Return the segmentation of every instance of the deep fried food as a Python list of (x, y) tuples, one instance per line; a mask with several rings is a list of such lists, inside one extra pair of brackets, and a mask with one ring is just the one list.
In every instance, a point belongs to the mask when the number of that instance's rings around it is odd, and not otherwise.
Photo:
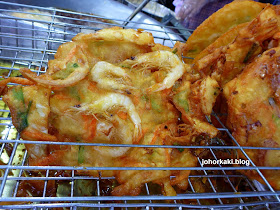
[(211, 137), (215, 137), (219, 131), (215, 127), (209, 124), (206, 120), (205, 115), (207, 116), (211, 114), (216, 98), (219, 94), (220, 90), (217, 82), (209, 77), (202, 80), (198, 80), (192, 84), (190, 81), (184, 81), (178, 89), (174, 91), (173, 102), (178, 110), (182, 113), (182, 119), (187, 123), (193, 125), (195, 130), (199, 133), (208, 133)]
[[(28, 80), (22, 78), (19, 82), (27, 85), (26, 81), (30, 81), (31, 86), (23, 86), (19, 85), (8, 90), (3, 98), (11, 110), (13, 122), (24, 139), (41, 141), (84, 142), (115, 144), (181, 145), (188, 145), (194, 138), (202, 133), (210, 133), (212, 129), (194, 129), (189, 125), (178, 125), (179, 112), (171, 102), (170, 98), (174, 84), (181, 78), (186, 71), (190, 71), (190, 66), (183, 64), (179, 56), (170, 50), (153, 51), (153, 39), (149, 33), (138, 31), (114, 28), (102, 30), (94, 34), (81, 34), (73, 38), (73, 42), (67, 43), (60, 47), (53, 61), (49, 61), (49, 67), (46, 73), (38, 76), (27, 68), (19, 70)], [(187, 148), (182, 150), (165, 148), (140, 148), (101, 146), (51, 145), (29, 146), (27, 148), (30, 155), (29, 165), (49, 165), (119, 167), (179, 167), (196, 166), (197, 160)], [(137, 195), (143, 184), (150, 181), (161, 185), (165, 195), (177, 195), (172, 186), (177, 185), (182, 189), (187, 187), (187, 179), (190, 171), (146, 171), (102, 171), (102, 176), (115, 176), (120, 185), (113, 190), (113, 195)], [(98, 171), (87, 171), (88, 175), (99, 176)], [(206, 84), (202, 94), (206, 96), (210, 86)], [(16, 79), (9, 79), (1, 82), (4, 85)], [(170, 180), (170, 175), (174, 175), (174, 179)], [(84, 174), (83, 170), (77, 173)], [(164, 49), (161, 45), (158, 49)], [(208, 101), (207, 96), (204, 100)], [(209, 135), (214, 136), (213, 132)]]
[[(261, 10), (267, 5), (252, 1), (233, 1), (233, 2), (224, 6), (224, 7), (213, 14), (200, 25), (192, 34), (187, 41), (184, 47), (184, 56), (189, 57), (195, 58), (199, 53), (212, 43), (223, 34), (232, 28), (242, 23), (248, 22), (255, 18), (261, 11)], [(191, 59), (185, 59), (185, 62), (191, 62)]]
[(241, 72), (243, 68), (250, 59), (252, 59), (263, 51), (264, 46), (263, 42), (268, 39), (273, 37), (278, 31), (279, 23), (277, 14), (272, 6), (267, 6), (259, 15), (246, 26), (241, 28), (233, 42), (223, 47), (219, 47), (214, 50), (211, 54), (207, 55), (199, 60), (195, 63), (195, 67), (202, 76), (209, 75), (219, 83), (221, 87)]
[[(66, 145), (27, 145), (30, 165), (56, 165), (94, 167), (195, 167), (198, 160), (190, 149), (174, 148), (162, 148), (161, 145), (189, 145), (195, 142), (198, 136), (205, 136), (210, 139), (218, 135), (218, 129), (208, 122), (217, 97), (223, 90), (229, 106), (228, 125), (241, 146), (264, 146), (279, 147), (280, 139), (279, 123), (280, 112), (279, 68), (277, 72), (279, 48), (264, 52), (268, 49), (279, 45), (279, 8), (268, 6), (263, 10), (264, 5), (246, 0), (237, 4), (231, 3), (208, 19), (195, 31), (186, 44), (177, 42), (173, 49), (155, 43), (151, 34), (138, 30), (115, 28), (101, 30), (94, 34), (78, 34), (73, 40), (60, 46), (54, 60), (50, 61), (47, 72), (39, 76), (27, 69), (21, 69), (24, 79), (9, 78), (0, 82), (3, 99), (10, 108), (14, 125), (20, 133), (22, 138), (29, 140), (113, 144), (125, 144), (129, 147)], [(189, 170), (141, 170), (97, 171), (77, 171), (80, 175), (105, 176), (114, 176), (119, 183), (112, 191), (112, 195), (138, 195), (144, 183), (151, 182), (160, 185), (164, 195), (171, 196), (176, 195), (175, 187), (186, 191), (188, 184)], [(279, 162), (271, 157), (280, 155), (275, 151), (261, 151), (259, 156), (254, 149), (247, 152), (254, 162), (267, 166), (279, 166)], [(274, 187), (280, 188), (278, 172), (263, 171)], [(182, 52), (189, 56), (198, 55), (194, 60), (194, 65), (184, 64), (181, 56)], [(134, 144), (149, 145), (157, 145), (157, 147), (130, 147)], [(6, 88), (8, 82), (17, 82), (22, 85)], [(239, 7), (247, 8), (245, 14)], [(221, 28), (220, 21), (226, 24)], [(252, 178), (257, 178), (249, 173)]]
[[(138, 195), (143, 183), (149, 182), (153, 182), (163, 186), (162, 193), (167, 196), (173, 196), (177, 194), (171, 186), (176, 185), (185, 190), (186, 190), (188, 183), (184, 184), (180, 183), (187, 178), (190, 172), (191, 171), (146, 171), (117, 171), (117, 180), (121, 185), (113, 189), (112, 194), (115, 195)], [(130, 150), (129, 154), (125, 157), (120, 158), (119, 162), (122, 166), (133, 167), (190, 167), (196, 165), (197, 159), (193, 157), (190, 150), (186, 149), (178, 150), (179, 149), (157, 148), (135, 148)], [(181, 143), (177, 127), (172, 123), (165, 123), (157, 127), (158, 128), (154, 133), (145, 136), (142, 143), (147, 144), (164, 145), (172, 143), (174, 144)], [(196, 135), (195, 133), (191, 133), (186, 143), (186, 140), (182, 143), (189, 144)], [(175, 176), (175, 179), (170, 179), (171, 174)]]
[(186, 69), (190, 67), (188, 65), (184, 65), (177, 55), (169, 51), (165, 51), (159, 50), (161, 51), (150, 52), (152, 53), (147, 53), (142, 55), (136, 56), (136, 58), (131, 61), (124, 62), (122, 65), (128, 64), (131, 65), (139, 70), (152, 70), (150, 71), (158, 70), (158, 75), (159, 73), (161, 78), (162, 76), (163, 81), (159, 82), (156, 83), (147, 88), (148, 93), (149, 92), (156, 92), (171, 88), (179, 78), (181, 78), (186, 70)]
[(23, 76), (29, 79), (35, 83), (43, 86), (51, 88), (53, 87), (58, 88), (70, 86), (73, 86), (86, 77), (89, 71), (89, 67), (87, 59), (79, 46), (75, 46), (69, 53), (67, 57), (64, 61), (60, 61), (55, 63), (53, 67), (53, 72), (48, 71), (46, 74), (39, 76), (29, 70), (25, 68), (20, 70)]
[(123, 68), (114, 65), (104, 61), (99, 61), (101, 62), (96, 63), (94, 67), (91, 69), (90, 74), (90, 80), (97, 83), (97, 86), (101, 88), (110, 90), (111, 89), (122, 91), (129, 90), (132, 88), (131, 79)]
[[(178, 91), (173, 98), (174, 103), (182, 114), (184, 120), (192, 124), (199, 130), (204, 130), (211, 134), (212, 138), (217, 135), (217, 130), (206, 123), (205, 115), (209, 116), (220, 92), (224, 85), (242, 71), (244, 66), (251, 60), (263, 51), (266, 47), (263, 43), (267, 40), (272, 38), (278, 31), (279, 20), (274, 7), (268, 5), (258, 16), (249, 23), (242, 24), (234, 28), (222, 36), (197, 56), (193, 67), (195, 72), (200, 72), (201, 78), (195, 81), (191, 81), (188, 77), (184, 78), (182, 83), (183, 85), (182, 90)], [(206, 53), (210, 51), (210, 55)]]
[[(9, 106), (11, 114), (13, 124), (20, 133), (21, 133), (22, 137), (28, 140), (51, 141), (56, 141), (56, 137), (48, 134), (48, 116), (50, 112), (48, 96), (50, 95), (50, 90), (39, 86), (26, 86), (22, 87), (21, 85), (10, 88), (9, 90), (3, 97), (3, 101)], [(31, 151), (30, 156), (30, 160), (40, 158), (47, 156), (46, 145), (42, 145), (28, 144), (26, 146), (29, 151)]]
[(247, 27), (250, 22), (246, 22), (238, 25), (230, 29), (230, 30), (223, 34), (212, 43), (203, 50), (196, 56), (195, 55), (193, 63), (197, 63), (200, 59), (212, 53), (218, 48), (226, 46), (233, 42), (236, 37), (241, 29)]
[[(224, 94), (228, 103), (228, 117), (227, 124), (232, 131), (233, 135), (241, 146), (268, 147), (279, 147), (280, 143), (280, 84), (279, 60), (280, 52), (280, 47), (265, 51), (260, 58), (258, 58), (244, 69), (244, 71), (236, 78), (224, 86)], [(261, 166), (280, 166), (279, 158), (280, 152), (271, 150), (246, 150), (247, 153), (256, 165)], [(264, 170), (262, 171), (272, 186), (279, 190), (280, 187), (280, 182), (279, 178), (280, 172), (276, 170)], [(248, 173), (248, 175), (254, 178), (258, 178), (253, 174)]]
[[(242, 71), (243, 67), (251, 60), (263, 51), (267, 47), (264, 43), (265, 41), (274, 37), (278, 30), (279, 23), (277, 13), (275, 8), (271, 6), (267, 6), (258, 16), (249, 23), (244, 23), (237, 26), (230, 30), (219, 38), (198, 55), (194, 60), (194, 64), (192, 70), (188, 70), (181, 83), (181, 87), (174, 91), (173, 101), (176, 107), (182, 114), (182, 118), (185, 122), (193, 125), (195, 130), (197, 131), (209, 133), (211, 137), (217, 136), (217, 129), (207, 123), (205, 116), (209, 116), (211, 113), (221, 89), (222, 89), (224, 85)], [(212, 15), (214, 16), (222, 14), (222, 11), (226, 10), (235, 5), (233, 3), (226, 6), (219, 13)], [(180, 52), (184, 48), (178, 42), (177, 45)], [(199, 28), (192, 34), (200, 33), (201, 28)], [(244, 1), (243, 4), (253, 4), (252, 2)], [(195, 79), (193, 79), (197, 73), (201, 74)], [(211, 17), (204, 23), (207, 23), (213, 18)], [(260, 4), (255, 4), (261, 8)], [(192, 38), (187, 41), (191, 42)], [(200, 36), (193, 36), (196, 38)]]
[(127, 59), (140, 53), (144, 53), (151, 52), (152, 48), (155, 44), (152, 34), (147, 32), (142, 32), (142, 30), (138, 30), (128, 29), (124, 30), (118, 27), (112, 27), (114, 28), (105, 29), (98, 31), (93, 34), (85, 34), (81, 33), (74, 37), (72, 42), (68, 42), (63, 44), (59, 47), (55, 56), (55, 60), (49, 61), (48, 67), (50, 72), (55, 71), (55, 66), (57, 62), (63, 61), (68, 57), (68, 52), (76, 46), (81, 47), (83, 52), (88, 60), (90, 69), (94, 66), (96, 62), (101, 61), (106, 61), (112, 63), (112, 64), (121, 62)]

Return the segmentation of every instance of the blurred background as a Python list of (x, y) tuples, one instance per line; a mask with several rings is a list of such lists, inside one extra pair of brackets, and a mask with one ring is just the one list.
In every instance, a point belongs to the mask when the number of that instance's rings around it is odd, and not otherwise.
[[(176, 27), (181, 26), (193, 30), (212, 14), (225, 5), (233, 1), (231, 0), (90, 0), (92, 1), (84, 0), (70, 0), (66, 1), (62, 0), (50, 0), (46, 1), (42, 0), (9, 0), (9, 2), (19, 3), (47, 7), (51, 7), (98, 15), (113, 19), (120, 19), (125, 20), (127, 19), (140, 22), (142, 21), (138, 14), (143, 13), (165, 25), (173, 25)], [(270, 3), (275, 5), (280, 3), (280, 0), (255, 0), (257, 1), (266, 3)], [(238, 2), (243, 0), (234, 0)]]

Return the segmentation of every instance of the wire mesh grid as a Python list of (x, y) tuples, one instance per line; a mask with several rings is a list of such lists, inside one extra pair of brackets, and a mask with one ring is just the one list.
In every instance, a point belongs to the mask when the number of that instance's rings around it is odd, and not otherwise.
[[(20, 209), (41, 209), (64, 208), (77, 209), (82, 207), (107, 209), (122, 208), (127, 209), (136, 207), (149, 209), (166, 207), (179, 209), (188, 208), (223, 209), (227, 208), (232, 209), (278, 209), (280, 201), (279, 197), (280, 192), (274, 190), (263, 175), (261, 170), (273, 169), (278, 171), (280, 167), (259, 167), (246, 154), (246, 149), (275, 150), (279, 148), (245, 147), (241, 147), (221, 121), (217, 114), (213, 113), (213, 117), (219, 122), (218, 130), (233, 141), (231, 145), (197, 146), (180, 146), (180, 148), (209, 150), (213, 160), (217, 160), (219, 150), (240, 150), (251, 164), (247, 166), (241, 166), (235, 167), (217, 164), (213, 166), (203, 166), (201, 157), (197, 157), (199, 165), (195, 167), (163, 167), (159, 168), (147, 167), (126, 167), (122, 168), (112, 167), (89, 167), (51, 166), (28, 166), (28, 155), (23, 144), (49, 144), (95, 146), (145, 147), (178, 148), (178, 146), (158, 145), (129, 145), (86, 143), (29, 141), (21, 139), (11, 122), (10, 112), (1, 99), (1, 114), (0, 118), (1, 140), (0, 156), (3, 162), (0, 166), (1, 173), (0, 200), (1, 208)], [(0, 44), (1, 74), (7, 76), (16, 76), (20, 68), (27, 67), (39, 73), (46, 72), (48, 60), (53, 59), (58, 46), (71, 40), (77, 33), (93, 31), (108, 27), (126, 25), (124, 20), (102, 18), (97, 16), (50, 8), (43, 8), (4, 2), (0, 2)], [(164, 196), (154, 191), (150, 183), (146, 183), (139, 196), (111, 196), (106, 193), (107, 183), (115, 177), (100, 177), (82, 176), (76, 172), (80, 170), (84, 171), (95, 170), (184, 170), (198, 171), (200, 174), (191, 174), (188, 179), (189, 189), (183, 193), (178, 193), (176, 197), (172, 196)], [(177, 31), (176, 27), (135, 22), (129, 21), (125, 28), (141, 28), (154, 34), (155, 42), (172, 47), (176, 41), (185, 41), (181, 33)], [(33, 181), (36, 180), (41, 181), (42, 193), (35, 196), (24, 196), (19, 192), (22, 181)], [(66, 183), (67, 195), (60, 195), (57, 191), (56, 196), (49, 197), (51, 187), (57, 182)], [(249, 179), (237, 170), (255, 171), (263, 181), (263, 185)], [(86, 182), (91, 185), (92, 193), (86, 196), (81, 194), (81, 190), (78, 186), (78, 182)], [(209, 190), (204, 192), (197, 192), (196, 187), (197, 180), (203, 179)], [(227, 186), (223, 189), (218, 189), (215, 183), (221, 181)], [(242, 182), (246, 189), (236, 188), (236, 182)], [(32, 174), (33, 170), (42, 172), (38, 175), (26, 176), (26, 174)]]

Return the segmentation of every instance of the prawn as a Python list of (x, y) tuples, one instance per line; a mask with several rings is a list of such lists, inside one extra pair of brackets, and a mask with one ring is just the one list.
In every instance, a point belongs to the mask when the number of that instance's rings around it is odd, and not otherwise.
[(157, 68), (160, 70), (167, 70), (167, 75), (164, 80), (160, 83), (157, 83), (151, 86), (146, 90), (149, 92), (156, 92), (161, 91), (165, 89), (171, 88), (179, 78), (183, 75), (185, 71), (185, 67), (184, 65), (177, 55), (169, 51), (154, 51), (156, 52), (147, 53), (138, 57), (134, 60), (135, 64), (132, 66), (141, 65), (145, 68)]
[(89, 67), (87, 59), (82, 50), (79, 46), (77, 46), (70, 51), (68, 56), (65, 61), (58, 61), (55, 67), (60, 70), (56, 72), (51, 75), (49, 74), (38, 76), (33, 72), (29, 69), (25, 68), (20, 69), (20, 73), (25, 77), (30, 80), (41, 85), (49, 88), (52, 87), (62, 87), (73, 86), (86, 77), (89, 72)]
[(114, 89), (117, 90), (121, 90), (130, 89), (132, 88), (128, 83), (129, 76), (128, 76), (123, 68), (114, 65), (104, 61), (99, 61), (101, 62), (96, 63), (94, 67), (91, 69), (90, 74), (90, 79), (95, 82), (97, 82), (98, 87), (110, 90)]
[(32, 85), (35, 83), (27, 79), (18, 77), (10, 77), (8, 78), (3, 78), (5, 79), (0, 81), (0, 86), (5, 86), (9, 83), (12, 82), (10, 83), (15, 83), (23, 85)]
[[(279, 22), (278, 17), (274, 10), (271, 6), (267, 6), (258, 16), (249, 23), (245, 25), (243, 25), (232, 42), (224, 46), (218, 46), (214, 49), (206, 48), (209, 53), (203, 57), (199, 54), (200, 59), (195, 58), (194, 69), (201, 74), (201, 76), (205, 77), (209, 75), (214, 79), (217, 80), (218, 84), (223, 88), (225, 84), (241, 73), (247, 63), (255, 57), (257, 57), (265, 48), (263, 42), (271, 38), (275, 35), (277, 37), (278, 28)], [(215, 42), (216, 45), (219, 42)]]
[(134, 125), (134, 139), (137, 139), (138, 136), (141, 135), (141, 119), (138, 113), (137, 112), (135, 107), (133, 103), (130, 98), (126, 96), (119, 93), (110, 93), (90, 104), (82, 104), (80, 108), (76, 108), (74, 109), (79, 109), (81, 111), (85, 111), (89, 112), (93, 114), (104, 112), (113, 107), (117, 106), (124, 107), (127, 111), (130, 118)]
[[(119, 129), (116, 130), (116, 132), (109, 132), (112, 134), (109, 134), (109, 138), (116, 137), (122, 139), (122, 143), (125, 144), (132, 144), (133, 141), (132, 136), (132, 132), (129, 128), (125, 123), (125, 122), (121, 120), (117, 120)], [(123, 155), (131, 148), (129, 147), (118, 147), (120, 146), (114, 147), (108, 147), (98, 146), (93, 148), (98, 151), (101, 155), (114, 157), (118, 157)], [(101, 131), (104, 122), (100, 121), (102, 122), (98, 122), (97, 127), (97, 134), (98, 136), (98, 132)]]

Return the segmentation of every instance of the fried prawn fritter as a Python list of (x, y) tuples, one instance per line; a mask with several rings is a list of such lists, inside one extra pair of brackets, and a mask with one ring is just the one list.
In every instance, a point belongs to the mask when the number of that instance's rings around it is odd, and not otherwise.
[(162, 76), (163, 81), (154, 84), (147, 88), (148, 93), (149, 92), (156, 92), (171, 88), (175, 83), (178, 79), (182, 77), (187, 68), (190, 68), (189, 65), (184, 65), (177, 55), (169, 51), (165, 51), (161, 50), (137, 56), (136, 57), (135, 59), (126, 61), (121, 65), (125, 65), (127, 64), (131, 66), (134, 68), (138, 69), (138, 71), (145, 70), (145, 71), (150, 70), (159, 73), (161, 78)]
[[(244, 69), (244, 71), (236, 78), (224, 86), (224, 94), (227, 100), (228, 106), (228, 114), (227, 125), (232, 130), (233, 135), (241, 146), (268, 147), (275, 147), (279, 148), (280, 142), (280, 74), (279, 70), (280, 60), (280, 46), (266, 51), (258, 58)], [(270, 166), (268, 167), (280, 166), (279, 158), (280, 156), (280, 152), (275, 150), (246, 150), (246, 152), (256, 165), (261, 166)], [(280, 190), (280, 182), (279, 178), (280, 172), (276, 170), (263, 170), (262, 172), (273, 187)], [(255, 174), (248, 172), (248, 175), (253, 178), (258, 178)]]
[[(17, 79), (7, 79), (0, 82), (3, 86), (4, 100), (11, 110), (13, 122), (23, 138), (28, 140), (112, 144), (176, 145), (189, 145), (198, 136), (202, 134), (214, 137), (218, 130), (206, 122), (202, 115), (211, 113), (214, 100), (211, 96), (217, 91), (218, 83), (209, 77), (196, 81), (197, 75), (193, 76), (191, 70), (191, 66), (182, 62), (180, 55), (171, 49), (155, 44), (152, 35), (141, 30), (115, 28), (101, 30), (93, 34), (80, 34), (73, 38), (73, 41), (60, 46), (54, 60), (50, 61), (46, 73), (38, 76), (27, 68), (19, 70), (25, 78)], [(43, 166), (48, 165), (94, 167), (195, 167), (198, 159), (187, 149), (154, 148), (69, 145), (49, 144), (36, 147), (31, 144), (26, 147), (30, 155), (29, 164)], [(144, 183), (151, 182), (161, 185), (163, 195), (176, 195), (174, 185), (186, 191), (188, 184), (189, 170), (179, 171), (145, 171), (132, 170), (122, 171), (78, 171), (77, 174), (97, 176), (115, 176), (119, 184), (113, 191), (112, 195), (138, 195)], [(28, 86), (6, 87), (10, 81), (16, 81)], [(186, 73), (191, 80), (180, 80)], [(178, 120), (180, 116), (181, 110), (185, 124)], [(178, 83), (184, 84), (178, 89), (174, 86)], [(196, 91), (190, 92), (190, 88)]]
[[(114, 188), (112, 192), (113, 195), (138, 195), (143, 184), (149, 182), (153, 182), (162, 186), (162, 193), (167, 196), (175, 196), (176, 192), (172, 186), (177, 185), (180, 189), (186, 190), (188, 185), (187, 179), (189, 175), (190, 171), (160, 171), (152, 171), (147, 170), (143, 171), (118, 171), (116, 174), (116, 178), (120, 185)], [(196, 166), (197, 160), (188, 149), (180, 149), (182, 150), (165, 148), (133, 148), (127, 156), (121, 158), (118, 162), (120, 165), (128, 167), (191, 167)], [(187, 138), (183, 135), (180, 136), (178, 126), (172, 122), (159, 125), (154, 133), (154, 134), (145, 135), (141, 144), (148, 144), (163, 145), (172, 143), (175, 144), (189, 144), (197, 134), (193, 133)], [(170, 176), (176, 176), (172, 180)]]
[[(247, 63), (249, 58), (252, 59), (264, 50), (265, 47), (263, 42), (272, 37), (278, 32), (279, 21), (274, 7), (267, 6), (258, 16), (249, 23), (244, 23), (235, 27), (219, 38), (212, 44), (198, 55), (198, 58), (195, 58), (193, 68), (185, 74), (179, 88), (174, 91), (173, 102), (178, 110), (182, 113), (182, 119), (187, 123), (192, 124), (197, 131), (206, 132), (212, 137), (216, 136), (218, 132), (216, 128), (212, 126), (207, 122), (205, 117), (210, 115), (215, 104), (220, 91), (227, 82), (234, 78), (237, 74), (241, 72), (243, 68)], [(190, 75), (195, 75), (197, 71), (201, 74), (195, 81)]]
[[(43, 116), (46, 121), (47, 136), (52, 137), (52, 141), (83, 142), (114, 144), (188, 145), (192, 139), (206, 131), (193, 131), (192, 126), (188, 127), (186, 134), (182, 133), (183, 128), (178, 125), (179, 112), (171, 102), (170, 97), (173, 85), (190, 69), (189, 65), (183, 64), (179, 56), (160, 46), (153, 48), (153, 39), (150, 34), (138, 31), (114, 28), (99, 31), (95, 34), (81, 34), (74, 38), (72, 42), (65, 44), (59, 49), (55, 60), (50, 62), (47, 73), (39, 76), (27, 69), (21, 69), (22, 74), (31, 81), (33, 86), (23, 88), (39, 88), (49, 91), (44, 100), (50, 102), (46, 105), (48, 112)], [(123, 147), (60, 145), (50, 145), (41, 148), (44, 155), (29, 162), (30, 165), (49, 165), (117, 167), (173, 167), (195, 166), (198, 161), (187, 148), (183, 152), (176, 149), (151, 149)], [(152, 181), (162, 186), (164, 195), (177, 195), (172, 186), (177, 185), (185, 189), (188, 183), (187, 179), (190, 171), (175, 172), (165, 171), (102, 171), (102, 176), (115, 176), (120, 184), (113, 192), (114, 195), (138, 194), (141, 187), (144, 183)], [(32, 140), (49, 140), (36, 138), (36, 132), (27, 127), (19, 131), (24, 134), (29, 130), (29, 135), (22, 136)], [(8, 106), (12, 108), (20, 109), (13, 100)], [(99, 176), (98, 171), (87, 171), (88, 175)], [(13, 94), (11, 87), (5, 95)], [(6, 85), (11, 80), (1, 82)], [(175, 175), (174, 179), (170, 180), (170, 175)], [(34, 152), (28, 149), (29, 154)], [(83, 170), (77, 173), (84, 174)], [(111, 58), (111, 54), (116, 54)]]
[(232, 28), (228, 31), (215, 40), (215, 41), (208, 46), (195, 57), (193, 61), (194, 65), (196, 63), (202, 58), (208, 55), (209, 54), (213, 53), (216, 49), (226, 46), (230, 44), (234, 41), (238, 34), (241, 29), (247, 27), (250, 22), (246, 22), (238, 25)]
[(51, 88), (58, 88), (70, 86), (73, 86), (86, 77), (89, 72), (89, 67), (87, 59), (82, 50), (79, 46), (75, 46), (68, 54), (66, 59), (60, 62), (56, 62), (53, 68), (53, 72), (49, 71), (48, 70), (46, 74), (38, 76), (33, 72), (26, 68), (20, 70), (23, 76), (40, 85)]
[(111, 89), (122, 91), (129, 90), (133, 88), (130, 77), (129, 76), (124, 69), (118, 66), (116, 66), (108, 62), (103, 61), (99, 61), (101, 62), (96, 63), (94, 67), (91, 69), (90, 76), (90, 80), (94, 82), (96, 82), (98, 87), (110, 90)]
[(183, 80), (177, 89), (174, 90), (173, 101), (176, 107), (181, 113), (183, 119), (185, 123), (193, 125), (195, 132), (210, 134), (208, 135), (213, 138), (217, 135), (218, 131), (215, 127), (209, 124), (206, 120), (205, 116), (209, 116), (211, 114), (216, 98), (220, 94), (220, 89), (218, 84), (216, 80), (211, 79), (211, 77), (207, 77), (197, 81), (193, 83), (187, 80)]
[(58, 49), (54, 60), (49, 61), (48, 67), (51, 72), (55, 70), (55, 66), (58, 61), (64, 60), (68, 56), (68, 52), (76, 46), (80, 46), (88, 59), (90, 69), (94, 66), (96, 62), (101, 61), (106, 61), (112, 63), (112, 64), (121, 62), (127, 59), (140, 53), (144, 53), (151, 52), (152, 48), (155, 44), (152, 34), (147, 32), (142, 32), (142, 30), (124, 29), (117, 27), (105, 29), (100, 30), (95, 33), (87, 34), (80, 33), (72, 39), (72, 42), (68, 42), (61, 45)]
[(203, 76), (209, 75), (219, 83), (222, 88), (228, 81), (229, 81), (242, 71), (243, 68), (250, 59), (252, 59), (263, 51), (264, 46), (263, 42), (274, 36), (278, 32), (280, 23), (279, 22), (277, 14), (272, 6), (267, 6), (260, 14), (245, 27), (241, 28), (237, 36), (233, 42), (223, 47), (217, 48), (210, 54), (204, 57), (199, 60), (194, 64), (194, 68)]
[[(240, 24), (251, 21), (253, 19), (261, 12), (265, 5), (254, 1), (234, 1), (231, 3), (226, 5), (222, 8), (213, 14), (200, 25), (192, 34), (188, 39), (183, 49), (183, 56), (195, 58), (199, 53), (212, 43), (223, 34), (232, 28)], [(185, 62), (191, 62), (191, 59), (185, 59)]]
[[(9, 106), (11, 114), (13, 124), (20, 133), (22, 137), (28, 140), (47, 141), (56, 141), (56, 137), (48, 134), (48, 122), (49, 124), (48, 116), (50, 112), (49, 102), (50, 90), (39, 86), (23, 86), (19, 85), (11, 88), (9, 90), (3, 97), (3, 101)], [(27, 144), (26, 146), (30, 153), (30, 162), (36, 159), (47, 156), (46, 145)]]

